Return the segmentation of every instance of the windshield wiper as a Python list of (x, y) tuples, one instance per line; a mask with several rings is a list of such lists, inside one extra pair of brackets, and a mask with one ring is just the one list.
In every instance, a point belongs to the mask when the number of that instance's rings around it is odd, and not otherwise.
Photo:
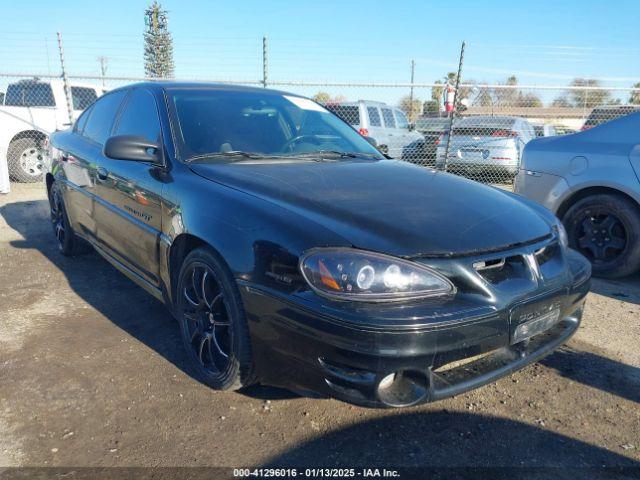
[(296, 153), (290, 155), (301, 157), (328, 157), (351, 158), (377, 158), (376, 154), (361, 152), (348, 152), (329, 150), (321, 150), (317, 151)]
[(231, 151), (227, 152), (214, 152), (193, 156), (185, 160), (185, 161), (189, 163), (194, 161), (203, 160), (211, 158), (238, 158), (257, 159), (272, 158), (271, 156), (241, 151)]

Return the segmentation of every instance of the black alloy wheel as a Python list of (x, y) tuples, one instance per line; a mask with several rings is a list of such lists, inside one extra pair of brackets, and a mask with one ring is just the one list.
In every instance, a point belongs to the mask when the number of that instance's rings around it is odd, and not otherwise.
[(599, 194), (584, 198), (572, 206), (564, 216), (563, 221), (568, 233), (570, 246), (581, 253), (591, 261), (594, 275), (607, 278), (617, 278), (629, 275), (637, 271), (640, 266), (640, 209), (630, 200), (620, 195), (604, 194)]
[(53, 182), (48, 192), (50, 211), (50, 216), (54, 233), (59, 251), (66, 256), (73, 256), (87, 251), (90, 249), (88, 245), (74, 233), (70, 225), (62, 193), (61, 188), (58, 182)]
[(251, 383), (251, 365), (250, 342), (243, 308), (235, 282), (222, 262), (213, 253), (206, 249), (196, 249), (187, 256), (181, 269), (177, 292), (177, 306), (183, 342), (192, 363), (207, 384), (217, 389), (237, 389)]

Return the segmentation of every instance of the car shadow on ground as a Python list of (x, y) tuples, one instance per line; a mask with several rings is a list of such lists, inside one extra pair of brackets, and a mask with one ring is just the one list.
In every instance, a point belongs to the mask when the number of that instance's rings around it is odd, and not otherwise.
[[(181, 370), (196, 380), (201, 380), (191, 366), (182, 345), (178, 325), (164, 306), (119, 272), (95, 252), (73, 258), (66, 258), (59, 253), (48, 219), (48, 204), (46, 200), (11, 203), (0, 207), (0, 212), (8, 225), (19, 233), (24, 239), (10, 242), (15, 249), (37, 249), (58, 269), (64, 274), (71, 289), (90, 305), (116, 325), (158, 353)], [(541, 363), (556, 370), (563, 376), (590, 386), (640, 403), (640, 369), (623, 364), (594, 353), (572, 350), (565, 347)], [(245, 389), (240, 392), (252, 398), (267, 400), (278, 400), (298, 397), (297, 394), (279, 388), (257, 385)], [(34, 221), (33, 215), (41, 216), (41, 221)]]
[[(640, 462), (579, 440), (517, 421), (462, 412), (435, 411), (425, 415), (417, 412), (388, 415), (335, 430), (286, 451), (266, 462), (266, 467), (322, 467), (337, 468), (360, 467), (366, 468), (404, 466), (401, 478), (415, 478), (450, 479), (457, 478), (508, 479), (519, 478), (536, 479), (637, 478), (640, 473)], [(410, 469), (428, 465), (428, 471)], [(475, 469), (464, 469), (471, 464)]]
[(640, 304), (640, 273), (636, 273), (636, 274), (620, 279), (611, 280), (592, 278), (591, 291), (600, 295), (612, 298), (629, 303)]
[[(119, 272), (94, 251), (72, 258), (64, 257), (58, 250), (48, 217), (48, 202), (44, 200), (11, 203), (0, 207), (0, 213), (8, 225), (19, 233), (25, 239), (11, 241), (10, 246), (19, 249), (34, 249), (40, 252), (58, 269), (64, 274), (70, 288), (98, 312), (120, 328), (161, 355), (168, 361), (197, 381), (201, 381), (197, 373), (191, 366), (183, 347), (178, 324), (162, 304)], [(240, 392), (252, 398), (271, 400), (298, 397), (294, 393), (278, 388), (257, 385), (244, 389)], [(33, 215), (41, 216), (41, 221), (34, 221)]]
[[(564, 345), (552, 355), (543, 359), (540, 363), (555, 370), (562, 376), (589, 386), (635, 402), (640, 404), (640, 368), (634, 367), (585, 350), (587, 348), (578, 350)], [(581, 343), (574, 341), (573, 345), (579, 347)]]

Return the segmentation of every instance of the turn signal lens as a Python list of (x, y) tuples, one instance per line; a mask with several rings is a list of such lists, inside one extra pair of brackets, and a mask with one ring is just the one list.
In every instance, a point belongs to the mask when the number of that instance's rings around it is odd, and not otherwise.
[(390, 301), (452, 295), (456, 292), (454, 285), (446, 278), (437, 272), (425, 266), (402, 259), (376, 253), (347, 248), (324, 248), (312, 250), (301, 258), (300, 267), (303, 276), (313, 290), (322, 295), (346, 300), (369, 301)]

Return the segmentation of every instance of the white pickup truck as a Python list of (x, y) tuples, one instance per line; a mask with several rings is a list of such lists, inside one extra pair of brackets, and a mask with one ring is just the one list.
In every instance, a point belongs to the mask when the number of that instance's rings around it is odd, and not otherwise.
[[(63, 81), (59, 79), (25, 79), (8, 85), (4, 97), (4, 102), (0, 106), (0, 162), (7, 162), (9, 175), (12, 181), (23, 182), (35, 182), (41, 180), (49, 134), (57, 130), (66, 128), (70, 123)], [(90, 85), (71, 84), (70, 88), (72, 101), (73, 120), (102, 93), (102, 88)]]

